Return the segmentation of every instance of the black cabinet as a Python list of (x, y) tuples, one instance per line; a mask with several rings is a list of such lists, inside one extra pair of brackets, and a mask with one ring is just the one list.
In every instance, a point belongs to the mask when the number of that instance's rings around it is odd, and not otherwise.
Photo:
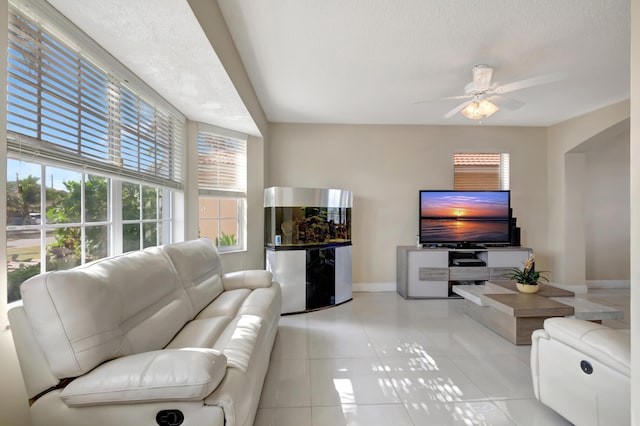
[(306, 310), (312, 310), (336, 304), (335, 303), (335, 248), (323, 248), (321, 249), (309, 249), (306, 253)]

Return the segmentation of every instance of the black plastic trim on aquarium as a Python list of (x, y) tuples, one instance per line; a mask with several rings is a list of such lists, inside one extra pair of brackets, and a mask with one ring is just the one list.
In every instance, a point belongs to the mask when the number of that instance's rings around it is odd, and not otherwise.
[[(304, 309), (306, 310), (292, 312), (282, 313), (281, 316), (295, 315), (298, 314), (312, 312), (321, 310), (328, 309), (347, 303), (353, 300), (353, 298), (350, 298), (342, 302), (317, 308), (311, 309)], [(454, 295), (458, 298), (462, 299), (462, 297), (457, 295)]]
[(337, 247), (347, 246), (351, 246), (353, 244), (350, 242), (342, 242), (340, 243), (331, 243), (315, 244), (295, 245), (279, 246), (269, 245), (265, 245), (265, 249), (277, 251), (296, 250), (304, 250), (319, 249)]

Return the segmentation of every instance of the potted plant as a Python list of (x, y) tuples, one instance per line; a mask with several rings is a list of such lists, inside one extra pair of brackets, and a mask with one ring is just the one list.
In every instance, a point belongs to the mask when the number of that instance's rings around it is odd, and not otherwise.
[(548, 279), (541, 274), (547, 271), (540, 271), (542, 272), (535, 271), (535, 257), (533, 253), (523, 262), (524, 268), (522, 269), (516, 268), (512, 269), (512, 273), (510, 277), (512, 280), (516, 280), (516, 286), (519, 291), (523, 293), (536, 293), (539, 289), (539, 281), (548, 282)]

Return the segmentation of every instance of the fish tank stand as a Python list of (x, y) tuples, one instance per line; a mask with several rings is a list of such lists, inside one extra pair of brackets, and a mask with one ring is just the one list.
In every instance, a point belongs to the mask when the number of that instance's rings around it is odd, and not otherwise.
[(336, 189), (273, 187), (265, 189), (265, 249), (266, 269), (273, 273), (274, 279), (280, 283), (283, 295), (281, 314), (301, 313), (334, 306), (352, 300), (352, 266), (351, 223), (352, 191)]

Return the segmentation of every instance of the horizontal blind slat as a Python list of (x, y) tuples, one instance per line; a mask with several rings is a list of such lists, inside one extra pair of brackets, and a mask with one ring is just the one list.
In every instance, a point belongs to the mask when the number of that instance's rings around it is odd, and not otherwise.
[[(9, 22), (7, 127), (10, 138), (8, 146), (12, 152), (29, 153), (35, 157), (46, 156), (66, 161), (71, 153), (75, 154), (76, 167), (93, 161), (104, 162), (105, 169), (120, 168), (122, 173), (143, 176), (152, 181), (169, 182), (172, 187), (181, 186), (182, 168), (184, 117), (164, 110), (158, 103), (148, 101), (126, 82), (115, 78), (104, 66), (96, 63), (77, 47), (67, 42), (65, 36), (59, 37), (53, 25), (44, 27), (11, 5)], [(29, 144), (22, 144), (22, 137), (31, 138)], [(105, 53), (99, 51), (98, 56), (105, 57)], [(157, 100), (157, 95), (153, 94), (149, 97)]]
[(454, 190), (498, 190), (502, 189), (501, 174), (501, 166), (503, 159), (502, 154), (498, 153), (454, 153)]
[(246, 193), (246, 140), (200, 131), (198, 135), (198, 176), (199, 188), (203, 190), (222, 190)]

